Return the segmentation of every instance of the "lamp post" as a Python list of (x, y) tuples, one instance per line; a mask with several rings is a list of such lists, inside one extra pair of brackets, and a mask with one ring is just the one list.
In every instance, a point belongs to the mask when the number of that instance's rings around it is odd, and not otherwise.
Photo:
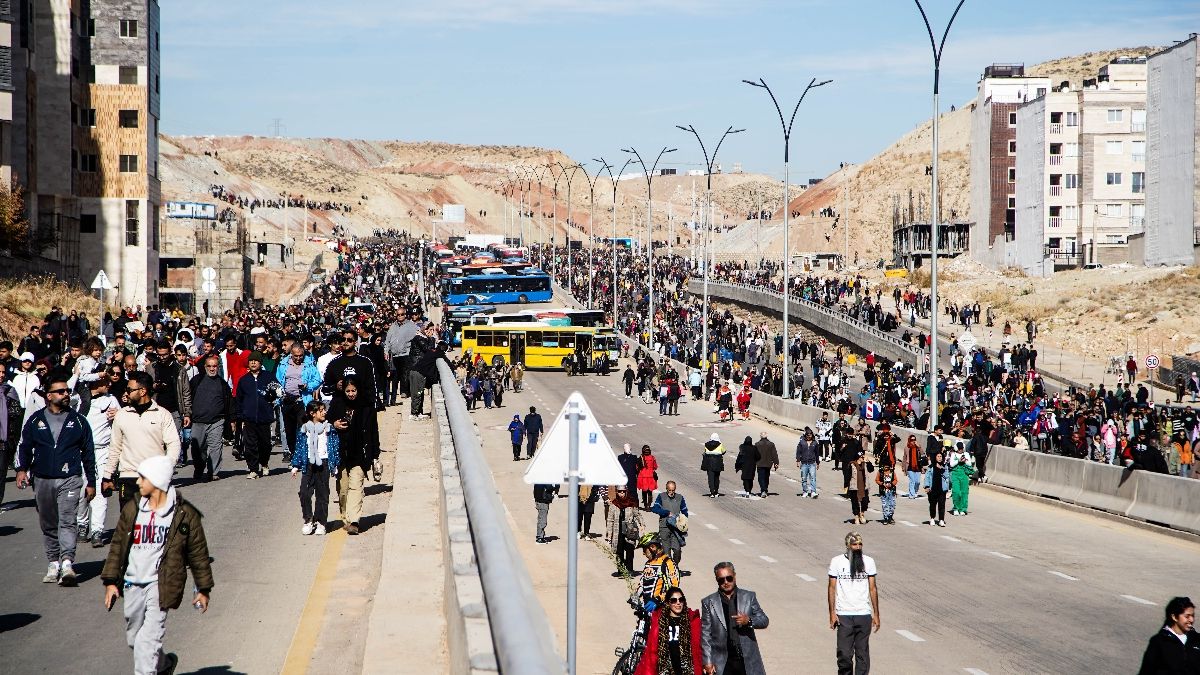
[(644, 171), (647, 187), (647, 228), (648, 237), (647, 241), (648, 265), (648, 295), (647, 334), (646, 345), (648, 349), (653, 350), (654, 288), (653, 248), (652, 205), (652, 184), (653, 174), (659, 162), (664, 154), (676, 151), (676, 149), (663, 147), (651, 167), (647, 168), (642, 158), (636, 149), (632, 147), (621, 151), (634, 155)]
[(937, 370), (938, 356), (938, 306), (937, 283), (938, 257), (940, 227), (938, 222), (939, 218), (938, 180), (939, 176), (938, 148), (939, 138), (939, 99), (940, 63), (946, 40), (951, 27), (966, 0), (959, 1), (945, 29), (940, 43), (937, 42), (925, 11), (919, 0), (914, 0), (922, 16), (930, 42), (934, 60), (932, 138), (932, 185), (931, 208), (931, 294), (930, 345), (929, 384), (930, 388), (928, 429), (931, 433), (937, 424), (938, 414)]
[[(589, 233), (587, 282), (588, 286), (587, 308), (591, 310), (593, 305), (594, 269), (594, 258), (593, 254), (595, 245), (594, 226), (595, 202), (595, 188), (596, 184), (599, 179), (601, 170), (607, 166), (605, 164), (602, 168), (597, 170), (596, 174), (591, 177), (588, 182), (589, 190)], [(585, 179), (587, 174), (585, 169)]]
[[(566, 246), (567, 288), (569, 294), (573, 293), (573, 268), (570, 247), (570, 236), (569, 232), (571, 225), (571, 203), (572, 185), (573, 179), (577, 171), (583, 168), (583, 164), (576, 164), (569, 167), (556, 162), (562, 172), (560, 177), (566, 176), (567, 192), (566, 217), (564, 231), (564, 237)], [(570, 174), (566, 173), (570, 168)], [(584, 172), (586, 178), (586, 169)]]
[(706, 174), (706, 186), (705, 201), (707, 207), (701, 219), (704, 229), (703, 293), (702, 316), (702, 352), (701, 367), (706, 373), (708, 368), (708, 335), (709, 325), (708, 321), (709, 301), (709, 232), (711, 228), (712, 191), (711, 186), (712, 172), (721, 145), (727, 136), (745, 131), (745, 129), (735, 129), (731, 126), (722, 134), (710, 159), (700, 135), (690, 123), (687, 127), (676, 125), (679, 130), (692, 133), (700, 145), (705, 160)]
[(833, 80), (826, 80), (819, 82), (814, 78), (808, 84), (797, 102), (790, 119), (785, 122), (778, 102), (772, 91), (761, 77), (758, 81), (742, 80), (747, 84), (767, 90), (777, 111), (783, 132), (784, 144), (784, 245), (783, 316), (783, 398), (790, 399), (791, 375), (789, 364), (789, 348), (790, 270), (791, 257), (790, 244), (790, 226), (789, 217), (790, 213), (789, 184), (789, 150), (791, 133), (795, 117), (802, 102), (811, 89), (829, 84)]
[(628, 165), (634, 161), (632, 158), (627, 159), (618, 174), (614, 175), (611, 166), (602, 158), (592, 160), (601, 164), (603, 170), (608, 172), (612, 186), (613, 198), (612, 239), (610, 243), (612, 247), (613, 298), (612, 313), (613, 327), (619, 329), (618, 322), (618, 256), (616, 240), (617, 236), (617, 201), (618, 181), (617, 177), (623, 174)]

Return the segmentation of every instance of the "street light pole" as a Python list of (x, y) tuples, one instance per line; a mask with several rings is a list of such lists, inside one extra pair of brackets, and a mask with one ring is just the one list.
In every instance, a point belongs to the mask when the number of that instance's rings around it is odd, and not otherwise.
[(634, 161), (632, 158), (628, 159), (621, 168), (620, 172), (614, 175), (612, 168), (603, 157), (592, 160), (601, 164), (603, 170), (609, 174), (612, 185), (613, 200), (612, 235), (611, 243), (612, 249), (612, 277), (613, 283), (612, 296), (613, 300), (612, 311), (612, 319), (614, 328), (619, 328), (618, 311), (618, 256), (616, 240), (617, 236), (617, 203), (618, 181), (617, 177), (623, 174), (628, 165)]
[[(573, 267), (570, 247), (571, 207), (572, 181), (577, 171), (583, 168), (583, 164), (577, 164), (570, 167), (557, 163), (562, 172), (561, 176), (567, 176), (567, 194), (566, 217), (564, 231), (564, 237), (566, 246), (567, 288), (569, 294), (573, 294)], [(567, 169), (571, 170), (568, 176)], [(584, 172), (586, 177), (586, 169)]]
[(735, 129), (731, 126), (722, 134), (710, 159), (700, 135), (690, 123), (687, 127), (676, 125), (679, 130), (692, 133), (700, 145), (705, 160), (706, 174), (706, 193), (705, 197), (707, 208), (702, 219), (705, 229), (703, 275), (702, 334), (701, 369), (707, 374), (709, 353), (708, 348), (709, 316), (709, 264), (708, 231), (711, 227), (712, 195), (711, 181), (713, 168), (721, 145), (727, 136), (745, 131), (745, 129)]
[(654, 291), (653, 242), (652, 209), (652, 184), (653, 174), (659, 162), (664, 154), (676, 151), (676, 149), (663, 147), (653, 165), (648, 170), (639, 152), (633, 147), (621, 151), (634, 155), (644, 171), (647, 185), (647, 231), (648, 237), (647, 241), (648, 263), (648, 298), (647, 331), (646, 345), (649, 350), (653, 351)]
[(784, 120), (782, 111), (774, 94), (761, 77), (757, 82), (749, 80), (742, 80), (747, 84), (764, 89), (767, 91), (777, 111), (783, 132), (784, 142), (784, 256), (783, 269), (784, 273), (783, 288), (783, 398), (790, 399), (791, 375), (789, 364), (789, 348), (790, 272), (791, 259), (790, 242), (790, 213), (789, 182), (790, 137), (795, 117), (802, 102), (810, 90), (831, 83), (832, 79), (819, 82), (814, 78), (809, 83), (797, 102), (789, 122)]
[(929, 413), (928, 428), (931, 434), (938, 422), (938, 343), (938, 300), (937, 289), (939, 238), (940, 233), (938, 192), (939, 186), (939, 99), (940, 63), (946, 40), (951, 27), (966, 0), (959, 1), (944, 31), (940, 44), (936, 42), (935, 36), (925, 11), (919, 0), (914, 0), (920, 12), (925, 25), (932, 49), (934, 65), (933, 92), (932, 147), (931, 243), (931, 294), (931, 310), (930, 329), (931, 327), (929, 378)]

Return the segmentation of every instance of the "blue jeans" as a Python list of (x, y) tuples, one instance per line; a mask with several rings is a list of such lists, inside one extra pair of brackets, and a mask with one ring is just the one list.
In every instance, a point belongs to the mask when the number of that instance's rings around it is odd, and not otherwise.
[(884, 519), (890, 519), (894, 515), (896, 502), (896, 489), (891, 489), (883, 490), (881, 495), (882, 511)]
[(665, 415), (667, 411), (667, 407), (668, 401), (667, 397), (659, 397), (659, 415)]
[(908, 492), (907, 494), (909, 498), (915, 498), (919, 496), (918, 494), (922, 480), (922, 473), (918, 471), (913, 471), (907, 471), (908, 483)]
[(801, 475), (802, 493), (817, 493), (817, 463), (801, 463)]

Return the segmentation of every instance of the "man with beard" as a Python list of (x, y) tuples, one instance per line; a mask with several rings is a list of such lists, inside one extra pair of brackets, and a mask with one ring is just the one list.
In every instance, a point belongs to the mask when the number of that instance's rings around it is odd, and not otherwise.
[(876, 565), (872, 558), (863, 554), (863, 540), (861, 534), (852, 531), (845, 536), (846, 552), (832, 558), (829, 569), (828, 602), (830, 628), (837, 630), (837, 663), (839, 675), (865, 675), (870, 671), (869, 638), (872, 629), (877, 633), (881, 625), (876, 580)]

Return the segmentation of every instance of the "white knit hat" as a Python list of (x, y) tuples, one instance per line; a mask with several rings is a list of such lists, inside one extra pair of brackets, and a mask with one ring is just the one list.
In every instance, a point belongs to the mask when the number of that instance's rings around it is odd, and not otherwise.
[(142, 460), (137, 469), (139, 475), (149, 480), (151, 484), (163, 491), (168, 490), (174, 473), (173, 462), (165, 455), (158, 455)]
[(720, 442), (719, 434), (717, 432), (713, 432), (710, 437), (710, 441), (713, 441)]

